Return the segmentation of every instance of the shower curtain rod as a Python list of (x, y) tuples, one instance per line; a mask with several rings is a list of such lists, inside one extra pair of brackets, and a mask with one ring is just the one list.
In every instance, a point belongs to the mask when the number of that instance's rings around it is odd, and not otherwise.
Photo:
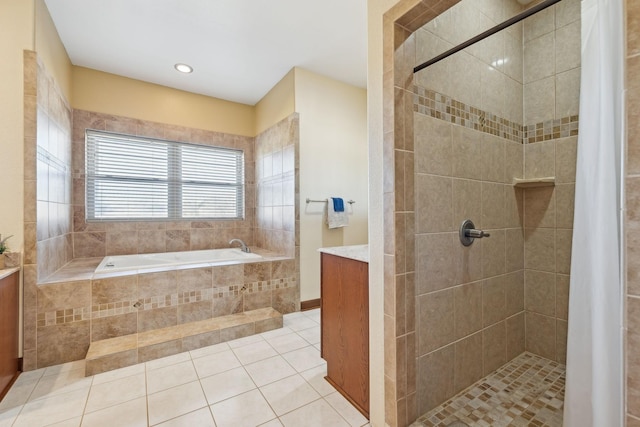
[(431, 59), (415, 67), (413, 71), (415, 73), (436, 63), (472, 45), (494, 34), (531, 16), (561, 1), (562, 0), (546, 0), (507, 20), (462, 43)]

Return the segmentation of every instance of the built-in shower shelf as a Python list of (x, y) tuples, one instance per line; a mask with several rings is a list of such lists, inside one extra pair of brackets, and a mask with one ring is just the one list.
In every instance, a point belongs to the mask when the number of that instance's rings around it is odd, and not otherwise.
[(542, 178), (528, 178), (524, 179), (520, 178), (514, 178), (513, 183), (514, 187), (521, 188), (529, 188), (555, 186), (555, 177), (544, 177)]

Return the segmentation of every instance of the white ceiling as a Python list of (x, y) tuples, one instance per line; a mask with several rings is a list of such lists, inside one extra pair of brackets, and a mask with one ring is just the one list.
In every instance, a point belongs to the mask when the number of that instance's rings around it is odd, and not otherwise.
[[(366, 0), (85, 0), (45, 0), (72, 64), (254, 106), (294, 65), (358, 87), (366, 87)], [(195, 72), (187, 75), (176, 72), (173, 65), (179, 62), (190, 64)]]

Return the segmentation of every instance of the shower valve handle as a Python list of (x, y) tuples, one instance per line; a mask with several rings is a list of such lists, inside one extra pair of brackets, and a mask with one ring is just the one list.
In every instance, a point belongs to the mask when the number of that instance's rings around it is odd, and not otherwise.
[(467, 237), (477, 238), (490, 237), (490, 234), (485, 232), (481, 230), (473, 229), (467, 229), (466, 228), (465, 233)]

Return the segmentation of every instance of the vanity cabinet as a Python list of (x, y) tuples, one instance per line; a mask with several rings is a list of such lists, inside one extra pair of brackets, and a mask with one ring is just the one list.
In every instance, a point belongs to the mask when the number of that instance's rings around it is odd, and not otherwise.
[(19, 373), (18, 344), (18, 311), (19, 269), (13, 269), (8, 273), (4, 270), (0, 270), (0, 400), (7, 393), (11, 385), (15, 380)]
[(368, 263), (323, 252), (321, 256), (321, 357), (327, 361), (327, 380), (361, 412), (369, 419), (369, 319), (368, 296)]

